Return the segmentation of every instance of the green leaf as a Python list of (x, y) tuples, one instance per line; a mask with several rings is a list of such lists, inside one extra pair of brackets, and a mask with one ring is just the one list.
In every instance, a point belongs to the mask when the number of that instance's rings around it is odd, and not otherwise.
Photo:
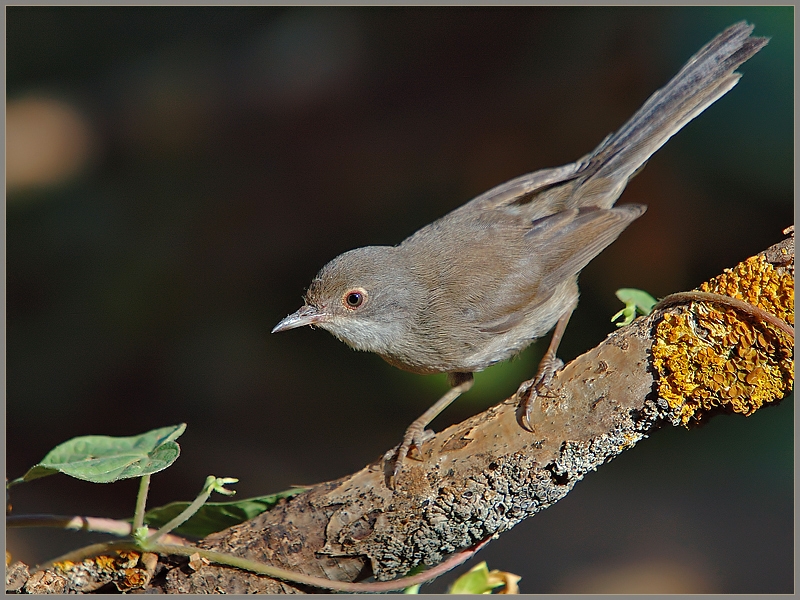
[(622, 321), (617, 324), (618, 328), (629, 324), (635, 319), (637, 312), (642, 315), (646, 315), (650, 313), (657, 302), (650, 294), (641, 290), (630, 288), (623, 288), (616, 291), (616, 295), (620, 301), (626, 304), (625, 308), (616, 313), (611, 319), (612, 323), (620, 317), (624, 317)]
[[(308, 488), (293, 488), (276, 494), (228, 502), (212, 503), (206, 503), (191, 517), (173, 531), (181, 535), (203, 538), (211, 534), (250, 519), (274, 507), (280, 499), (292, 497), (306, 490)], [(158, 528), (169, 522), (189, 506), (190, 502), (175, 502), (146, 512), (144, 522), (151, 527)]]
[(622, 302), (627, 304), (632, 303), (645, 314), (649, 314), (657, 302), (658, 301), (648, 293), (642, 290), (631, 288), (624, 288), (617, 290), (616, 295)]
[(181, 424), (153, 430), (137, 436), (125, 437), (97, 436), (87, 436), (77, 437), (61, 444), (48, 453), (42, 461), (33, 467), (22, 477), (11, 483), (28, 481), (60, 472), (75, 478), (96, 483), (109, 483), (123, 479), (137, 477), (158, 472), (170, 466), (178, 457), (180, 453), (179, 445), (174, 441), (185, 431), (186, 425)]
[(484, 594), (491, 593), (492, 590), (505, 584), (501, 581), (490, 580), (490, 575), (487, 564), (484, 560), (455, 581), (448, 591), (449, 594)]

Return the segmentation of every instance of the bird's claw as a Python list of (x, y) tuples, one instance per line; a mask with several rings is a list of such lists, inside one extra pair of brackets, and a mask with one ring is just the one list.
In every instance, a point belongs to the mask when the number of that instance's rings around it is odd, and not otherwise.
[(534, 434), (534, 428), (531, 420), (531, 416), (535, 400), (539, 397), (554, 397), (550, 384), (556, 372), (563, 368), (564, 364), (559, 358), (554, 358), (540, 364), (539, 371), (536, 376), (532, 381), (521, 386), (517, 392), (517, 396), (519, 400), (518, 413), (518, 422), (522, 428)]
[(420, 461), (424, 460), (420, 450), (422, 444), (435, 435), (433, 431), (426, 429), (419, 429), (412, 426), (405, 433), (403, 441), (394, 449), (389, 451), (384, 455), (384, 459), (392, 465), (391, 470), (388, 476), (389, 487), (393, 489), (398, 475), (402, 469), (406, 459)]

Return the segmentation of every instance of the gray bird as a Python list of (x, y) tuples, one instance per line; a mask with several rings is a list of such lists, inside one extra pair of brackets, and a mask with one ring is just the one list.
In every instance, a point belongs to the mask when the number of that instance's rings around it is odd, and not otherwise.
[(452, 389), (410, 426), (394, 452), (393, 480), (411, 449), (417, 450), (429, 434), (424, 428), (473, 383), (473, 373), (510, 358), (555, 327), (554, 333), (531, 386), (520, 396), (519, 423), (532, 432), (530, 416), (534, 400), (562, 365), (555, 352), (579, 297), (577, 278), (581, 270), (647, 209), (639, 204), (613, 206), (629, 181), (667, 140), (735, 85), (741, 75), (733, 71), (762, 48), (768, 39), (750, 37), (753, 27), (743, 22), (729, 27), (700, 50), (663, 89), (658, 90), (618, 132), (607, 137), (593, 152), (574, 163), (523, 175), (488, 191), (423, 228), (398, 245), (357, 248), (338, 256), (322, 268), (307, 289), (304, 306), (278, 323), (272, 333), (307, 325), (320, 326), (353, 348), (376, 353), (392, 365), (416, 373), (447, 373)]

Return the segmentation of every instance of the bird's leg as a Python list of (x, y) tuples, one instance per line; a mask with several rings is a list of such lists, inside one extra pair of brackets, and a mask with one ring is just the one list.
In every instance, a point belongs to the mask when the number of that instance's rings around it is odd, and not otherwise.
[(530, 384), (523, 389), (518, 390), (517, 394), (519, 401), (517, 412), (517, 419), (521, 427), (533, 433), (534, 429), (531, 420), (531, 415), (535, 401), (549, 385), (556, 371), (563, 367), (564, 362), (556, 357), (557, 350), (575, 306), (571, 306), (559, 319), (556, 325), (548, 348), (541, 360), (536, 375)]
[[(395, 451), (389, 451), (385, 458), (387, 459), (395, 458), (390, 479), (394, 480), (402, 467), (403, 463), (407, 457), (422, 460), (419, 456), (419, 448), (423, 442), (429, 438), (434, 433), (425, 429), (428, 424), (432, 421), (448, 406), (461, 395), (472, 387), (474, 380), (472, 373), (450, 373), (447, 378), (453, 387), (406, 429), (403, 440)], [(414, 450), (416, 456), (410, 456)]]

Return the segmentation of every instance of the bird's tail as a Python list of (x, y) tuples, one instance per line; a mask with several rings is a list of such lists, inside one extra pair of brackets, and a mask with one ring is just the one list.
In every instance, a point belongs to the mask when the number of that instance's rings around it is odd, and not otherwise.
[[(584, 196), (593, 183), (598, 185), (597, 194), (588, 194), (598, 199), (604, 197), (600, 204), (611, 206), (615, 201), (627, 182), (662, 145), (690, 121), (730, 90), (738, 81), (741, 75), (733, 71), (755, 54), (768, 42), (768, 38), (749, 37), (754, 26), (741, 22), (726, 29), (695, 54), (668, 84), (654, 93), (636, 113), (618, 131), (607, 138), (590, 154), (581, 161), (577, 177), (583, 180)], [(619, 187), (618, 195), (607, 188), (608, 184)]]

